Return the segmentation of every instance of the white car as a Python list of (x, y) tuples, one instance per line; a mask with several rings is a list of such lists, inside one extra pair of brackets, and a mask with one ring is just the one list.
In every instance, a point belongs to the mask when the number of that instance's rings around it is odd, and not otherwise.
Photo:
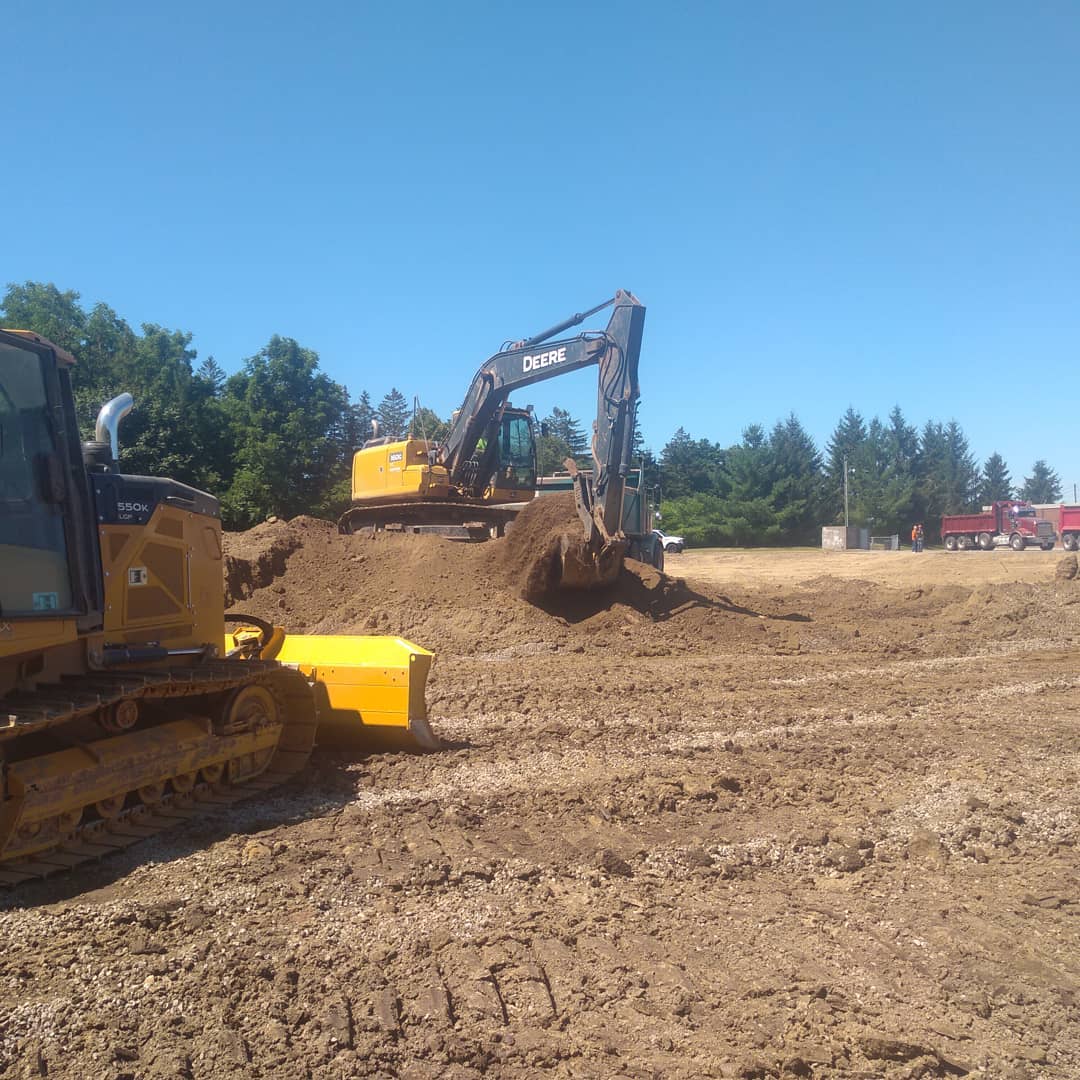
[(685, 549), (685, 542), (684, 538), (680, 536), (666, 535), (659, 529), (654, 529), (653, 531), (660, 541), (665, 552), (680, 553)]

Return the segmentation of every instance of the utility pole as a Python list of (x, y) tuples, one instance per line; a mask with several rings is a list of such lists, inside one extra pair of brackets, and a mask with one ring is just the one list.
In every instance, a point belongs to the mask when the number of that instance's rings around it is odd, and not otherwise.
[(849, 496), (848, 473), (848, 459), (845, 453), (843, 458), (844, 480), (844, 502), (845, 524), (845, 529), (849, 528)]

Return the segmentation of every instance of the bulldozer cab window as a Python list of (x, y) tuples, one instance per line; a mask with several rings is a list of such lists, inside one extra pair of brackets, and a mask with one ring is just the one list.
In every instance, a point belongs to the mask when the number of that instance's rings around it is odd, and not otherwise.
[(498, 477), (500, 484), (529, 489), (536, 488), (536, 470), (535, 447), (532, 429), (528, 416), (510, 416), (503, 419), (500, 431)]
[(55, 459), (56, 447), (46, 393), (42, 358), (35, 352), (0, 343), (0, 615), (9, 616), (69, 610), (73, 603), (64, 530), (63, 506), (49, 500), (49, 462)]

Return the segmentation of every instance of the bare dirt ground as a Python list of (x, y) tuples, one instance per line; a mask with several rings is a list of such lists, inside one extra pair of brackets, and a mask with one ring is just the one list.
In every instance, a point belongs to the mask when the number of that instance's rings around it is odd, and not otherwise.
[(230, 538), (230, 585), (240, 607), (298, 631), (401, 632), (438, 653), (428, 695), (433, 724), (449, 745), (438, 755), (349, 758), (322, 753), (292, 786), (137, 847), (70, 880), (46, 882), (0, 901), (0, 1074), (21, 1077), (780, 1077), (1080, 1077), (1080, 875), (1078, 840), (1080, 582), (1074, 557), (1036, 552), (946, 553), (692, 552), (668, 560), (669, 578), (636, 566), (609, 595), (534, 606), (519, 597), (519, 561), (506, 541), (475, 547), (394, 535), (339, 537), (327, 523), (298, 518)]
[(797, 586), (824, 576), (845, 580), (864, 579), (895, 587), (954, 584), (967, 587), (988, 583), (1030, 582), (1044, 584), (1052, 580), (1063, 551), (1046, 553), (1037, 548), (1018, 553), (1006, 548), (989, 551), (947, 552), (943, 549), (932, 549), (916, 554), (905, 548), (899, 552), (865, 551), (836, 552), (806, 548), (798, 549), (777, 549), (767, 553), (759, 549), (719, 549), (693, 550), (667, 556), (667, 569), (670, 573), (723, 584)]

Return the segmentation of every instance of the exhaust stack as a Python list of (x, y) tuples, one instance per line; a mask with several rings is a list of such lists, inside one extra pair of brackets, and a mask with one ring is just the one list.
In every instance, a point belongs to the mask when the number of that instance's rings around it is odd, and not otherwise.
[(129, 414), (133, 407), (134, 400), (131, 394), (125, 392), (105, 403), (99, 412), (95, 425), (95, 440), (100, 443), (106, 443), (110, 445), (113, 461), (118, 461), (119, 454), (118, 439), (118, 430), (121, 420)]

